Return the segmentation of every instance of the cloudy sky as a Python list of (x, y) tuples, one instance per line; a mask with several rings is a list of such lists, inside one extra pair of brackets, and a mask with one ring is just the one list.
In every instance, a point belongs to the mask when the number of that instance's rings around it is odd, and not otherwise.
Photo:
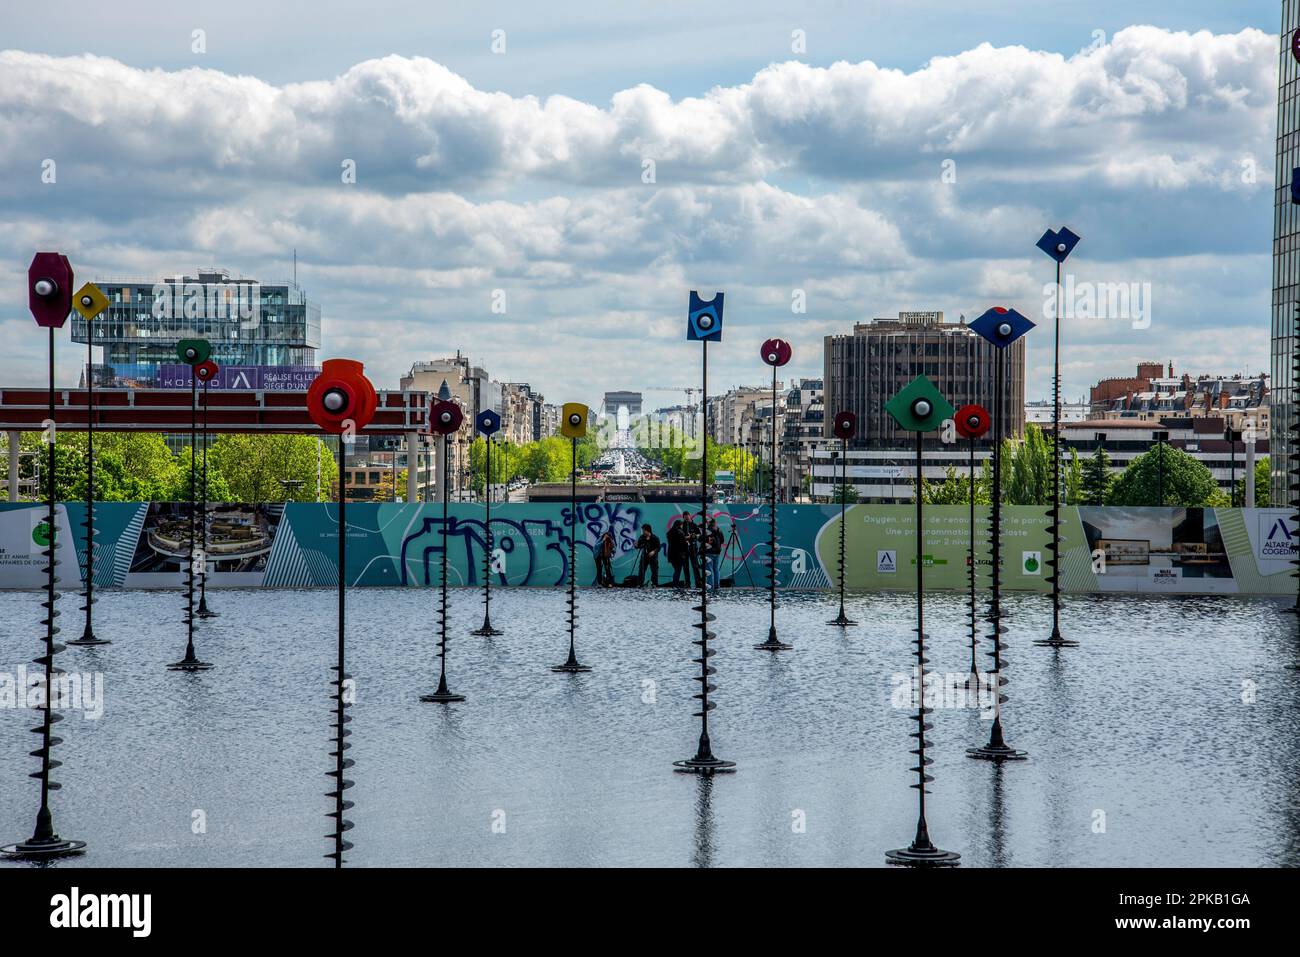
[[(1100, 376), (1128, 374), (1139, 359), (1172, 360), (1179, 372), (1266, 372), (1279, 8), (1277, 1), (1099, 0), (1077, 7), (1030, 2), (610, 3), (213, 3), (123, 3), (10, 4), (0, 26), (0, 386), (43, 382), (43, 342), (26, 310), (25, 269), (35, 248), (66, 251), (80, 278), (165, 275), (214, 263), (251, 277), (287, 277), (296, 248), (300, 280), (324, 313), (324, 355), (362, 358), (377, 385), (391, 388), (413, 360), (464, 351), (498, 378), (530, 381), (554, 401), (598, 401), (604, 389), (643, 389), (654, 406), (682, 401), (676, 388), (697, 381), (699, 350), (683, 341), (688, 289), (727, 292), (725, 342), (711, 350), (711, 384), (721, 387), (764, 380), (758, 343), (777, 334), (794, 342), (793, 376), (821, 374), (822, 338), (867, 318), (916, 309), (972, 317), (991, 305), (1011, 305), (1041, 321), (1053, 263), (1033, 246), (1045, 227), (1066, 224), (1084, 237), (1069, 265), (1082, 296), (1092, 283), (1136, 283), (1144, 313), (1066, 321), (1064, 392), (1076, 397)], [(1050, 323), (1030, 337), (1030, 398), (1050, 394)], [(42, 183), (42, 163), (53, 159), (58, 181)]]

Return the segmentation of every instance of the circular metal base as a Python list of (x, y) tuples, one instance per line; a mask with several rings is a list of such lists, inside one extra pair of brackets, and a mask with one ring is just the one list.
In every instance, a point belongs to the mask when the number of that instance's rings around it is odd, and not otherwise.
[(196, 617), (207, 618), (219, 617), (221, 613), (205, 609), (199, 609), (195, 611)]
[(183, 661), (166, 665), (167, 670), (176, 671), (195, 672), (209, 670), (216, 666), (212, 664), (197, 660)]
[(448, 692), (437, 692), (423, 695), (419, 698), (422, 702), (443, 703), (461, 702), (466, 700), (464, 695)]
[(887, 863), (900, 866), (915, 867), (953, 867), (958, 866), (961, 855), (957, 852), (946, 851), (932, 846), (927, 849), (902, 848), (887, 851), (885, 855)]
[(494, 627), (489, 624), (479, 628), (470, 632), (471, 635), (489, 637), (503, 635), (503, 631)]
[(30, 840), (0, 847), (0, 856), (16, 860), (33, 860), (37, 861), (82, 854), (87, 845), (85, 841), (69, 840), (56, 838), (52, 840)]
[(1033, 644), (1040, 647), (1063, 648), (1068, 648), (1079, 647), (1079, 642), (1060, 638), (1051, 638), (1042, 640), (1035, 640)]
[(838, 626), (842, 627), (855, 626), (859, 624), (857, 621), (851, 620), (842, 616), (834, 620), (828, 621), (826, 624), (830, 626)]
[(585, 673), (593, 671), (591, 667), (573, 662), (551, 667), (550, 671), (557, 673)]
[(997, 762), (1020, 760), (1026, 760), (1029, 752), (1006, 747), (992, 747), (987, 745), (979, 748), (969, 748), (966, 752), (967, 756), (972, 758)]
[(70, 640), (65, 643), (69, 646), (86, 647), (106, 645), (111, 644), (111, 640), (98, 638), (93, 636), (89, 638), (82, 638)]
[(770, 639), (758, 644), (752, 647), (757, 650), (772, 651), (793, 650), (793, 645), (777, 641), (773, 641)]
[(674, 770), (679, 773), (709, 774), (722, 773), (733, 773), (736, 769), (736, 762), (713, 758), (701, 760), (697, 758), (673, 762)]

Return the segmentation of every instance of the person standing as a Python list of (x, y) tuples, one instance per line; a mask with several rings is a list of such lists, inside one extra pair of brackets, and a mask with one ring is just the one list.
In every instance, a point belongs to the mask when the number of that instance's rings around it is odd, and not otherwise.
[(599, 541), (596, 552), (596, 566), (597, 584), (603, 587), (612, 587), (614, 583), (612, 561), (616, 548), (616, 544), (611, 531), (607, 529)]
[(704, 553), (708, 562), (710, 590), (717, 592), (720, 580), (720, 563), (724, 543), (724, 539), (715, 517), (709, 516), (703, 541)]
[(641, 553), (639, 584), (644, 586), (647, 571), (651, 574), (652, 586), (658, 587), (659, 564), (658, 559), (661, 543), (659, 539), (653, 532), (651, 525), (645, 523), (642, 527), (642, 533), (636, 544), (637, 548)]
[[(667, 557), (673, 569), (673, 574), (671, 583), (672, 587), (689, 587), (690, 583), (686, 562), (687, 541), (683, 523), (681, 518), (671, 521), (666, 533), (667, 547)], [(684, 573), (685, 581), (681, 581)]]
[(690, 513), (686, 513), (684, 517), (686, 525), (687, 551), (686, 560), (695, 586), (698, 587), (704, 583), (703, 568), (703, 529), (702, 524), (697, 524)]

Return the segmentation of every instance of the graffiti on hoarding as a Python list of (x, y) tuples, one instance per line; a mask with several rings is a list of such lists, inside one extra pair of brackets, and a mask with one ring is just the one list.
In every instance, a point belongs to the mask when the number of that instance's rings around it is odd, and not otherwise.
[[(1072, 507), (1062, 511), (1061, 587), (1071, 593), (1166, 591), (1191, 594), (1292, 594), (1291, 562), (1297, 536), (1286, 509)], [(641, 553), (635, 545), (646, 523), (665, 546), (669, 527), (689, 516), (698, 521), (698, 508), (656, 503), (581, 502), (575, 514), (566, 503), (503, 503), (493, 508), (491, 572), (497, 585), (555, 587), (567, 582), (569, 540), (575, 529), (576, 581), (595, 584), (595, 548), (606, 531), (614, 537), (614, 578), (621, 581), (638, 575)], [(427, 587), (439, 581), (435, 566), (446, 547), (451, 583), (481, 586), (487, 537), (482, 505), (452, 503), (444, 526), (441, 505), (357, 502), (348, 507), (350, 585)], [(223, 503), (211, 509), (208, 587), (330, 587), (337, 577), (337, 511), (331, 504), (244, 505)], [(178, 588), (186, 549), (181, 542), (185, 510), (173, 503), (96, 503), (97, 587)], [(845, 510), (846, 587), (874, 591), (903, 590), (916, 559), (915, 517), (908, 506), (852, 505)], [(813, 589), (829, 586), (838, 563), (840, 509), (837, 505), (779, 505), (785, 541), (778, 554), (778, 588)], [(921, 553), (929, 570), (927, 586), (937, 591), (967, 588), (968, 507), (957, 505), (928, 508)], [(42, 582), (32, 554), (46, 534), (39, 505), (0, 503), (0, 588), (37, 588)], [(1049, 537), (1046, 508), (1008, 506), (1003, 513), (1003, 536), (1016, 547), (1009, 554), (1007, 583), (1012, 589), (1043, 592), (1050, 587), (1042, 560)], [(767, 507), (734, 503), (709, 507), (725, 537), (721, 574), (742, 588), (766, 580), (749, 565), (764, 549)], [(73, 501), (60, 506), (54, 545), (60, 557), (61, 587), (73, 587), (86, 564), (80, 539), (65, 532), (83, 519), (84, 505)], [(987, 535), (987, 514), (977, 514), (976, 535)], [(986, 585), (988, 568), (978, 568), (981, 587)]]

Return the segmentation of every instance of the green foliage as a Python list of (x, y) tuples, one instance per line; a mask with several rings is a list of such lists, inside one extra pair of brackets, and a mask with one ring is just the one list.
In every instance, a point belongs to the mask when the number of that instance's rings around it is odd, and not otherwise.
[[(1120, 476), (1116, 478), (1110, 490), (1107, 504), (1129, 506), (1152, 506), (1157, 505), (1199, 507), (1227, 504), (1227, 496), (1220, 492), (1212, 475), (1207, 467), (1182, 450), (1168, 445), (1160, 445), (1133, 460)], [(1160, 460), (1163, 455), (1163, 502), (1159, 501), (1160, 475)]]
[[(942, 483), (927, 482), (923, 483), (923, 496), (925, 504), (969, 504), (971, 497), (970, 477), (967, 469), (959, 470), (952, 465), (945, 468), (945, 477)], [(991, 500), (991, 477), (987, 469), (984, 474), (975, 476), (975, 504), (989, 504)]]
[(388, 476), (391, 481), (381, 482), (372, 491), (371, 501), (378, 502), (390, 502), (395, 501), (394, 492), (394, 483), (397, 490), (397, 497), (405, 496), (408, 473), (408, 469), (400, 469), (397, 474), (395, 481), (391, 478), (391, 470)]
[(1105, 449), (1099, 446), (1083, 467), (1082, 484), (1082, 504), (1094, 506), (1105, 505), (1115, 477), (1111, 474), (1111, 460)]
[[(171, 484), (155, 498), (166, 501), (185, 502), (190, 501), (190, 451), (187, 445), (175, 457), (176, 466), (171, 477)], [(214, 462), (210, 447), (208, 457), (206, 492), (206, 502), (223, 502), (234, 501), (229, 485), (224, 475)], [(201, 447), (196, 458), (197, 480), (194, 501), (203, 501), (205, 489), (203, 472), (202, 453)], [(95, 481), (98, 487), (98, 468)]]
[[(329, 449), (313, 435), (284, 435), (225, 434), (215, 439), (208, 451), (210, 483), (213, 472), (218, 472), (225, 478), (232, 501), (251, 503), (298, 501), (316, 501), (317, 466), (319, 462), (322, 499), (327, 499), (332, 485), (337, 479), (337, 466)], [(188, 473), (188, 451), (181, 457), (184, 471)], [(282, 480), (300, 482), (290, 492)]]

